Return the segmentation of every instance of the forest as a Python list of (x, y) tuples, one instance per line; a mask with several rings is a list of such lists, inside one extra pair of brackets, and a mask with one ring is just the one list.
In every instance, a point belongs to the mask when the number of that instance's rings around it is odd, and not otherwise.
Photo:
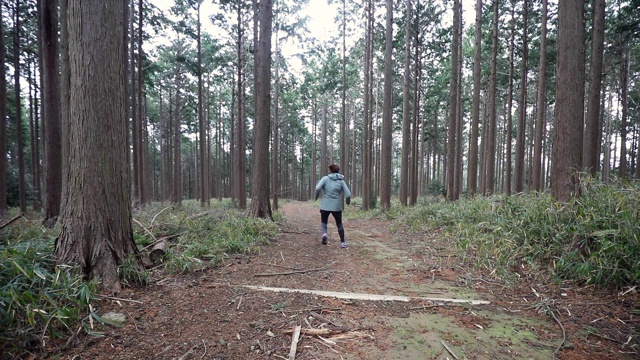
[[(178, 237), (177, 230), (150, 228), (158, 216), (181, 210), (189, 220), (201, 213), (232, 211), (246, 226), (273, 237), (272, 223), (280, 222), (282, 202), (312, 201), (316, 184), (327, 172), (328, 164), (338, 163), (354, 198), (353, 210), (396, 219), (401, 211), (418, 213), (435, 203), (446, 206), (516, 207), (509, 216), (521, 216), (527, 207), (538, 210), (542, 219), (559, 222), (521, 234), (525, 244), (533, 238), (551, 250), (517, 255), (552, 266), (565, 266), (565, 276), (616, 288), (637, 285), (640, 280), (638, 209), (640, 166), (640, 1), (636, 0), (491, 0), (252, 0), (173, 0), (3, 0), (0, 27), (0, 148), (0, 244), (7, 282), (22, 272), (40, 276), (32, 258), (27, 272), (13, 258), (27, 253), (23, 240), (47, 237), (44, 247), (50, 273), (66, 273), (60, 266), (79, 269), (68, 273), (99, 281), (101, 291), (117, 295), (124, 286), (122, 267), (138, 274), (146, 265), (134, 258), (165, 235)], [(439, 229), (457, 223), (503, 230), (510, 226), (458, 218), (438, 224)], [(5, 328), (16, 327), (17, 315), (3, 310)], [(328, 14), (309, 14), (308, 5), (322, 2)], [(4, 287), (0, 303), (10, 309), (11, 287)], [(311, 30), (314, 21), (324, 21), (326, 34)], [(206, 253), (186, 255), (177, 268)], [(569, 245), (576, 258), (559, 257)], [(562, 220), (572, 224), (558, 231)], [(29, 217), (29, 225), (15, 225)], [(597, 252), (605, 257), (587, 259)], [(583, 218), (588, 225), (572, 223)]]

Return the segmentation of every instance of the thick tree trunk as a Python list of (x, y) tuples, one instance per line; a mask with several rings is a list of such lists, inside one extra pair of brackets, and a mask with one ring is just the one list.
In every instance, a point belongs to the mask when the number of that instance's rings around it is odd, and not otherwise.
[(498, 28), (499, 14), (498, 12), (499, 0), (494, 0), (493, 7), (493, 20), (492, 41), (490, 81), (488, 112), (489, 113), (487, 122), (488, 126), (486, 139), (485, 166), (485, 180), (484, 195), (489, 195), (493, 194), (495, 190), (496, 146), (497, 124), (497, 108), (496, 104), (497, 88), (497, 63), (498, 41)]
[(259, 7), (259, 41), (256, 45), (256, 58), (257, 76), (255, 80), (256, 98), (256, 114), (254, 134), (254, 155), (253, 168), (251, 213), (255, 217), (268, 218), (272, 219), (269, 197), (269, 156), (270, 114), (271, 98), (270, 91), (271, 69), (271, 38), (272, 16), (272, 0), (261, 0)]
[(583, 10), (584, 2), (580, 0), (565, 0), (559, 3), (558, 12), (558, 54), (557, 77), (556, 126), (554, 135), (552, 161), (552, 194), (555, 199), (564, 202), (579, 194), (579, 178), (576, 173), (581, 167), (584, 107), (584, 45)]
[(457, 112), (458, 108), (457, 102), (458, 100), (458, 71), (459, 45), (460, 38), (459, 29), (459, 25), (461, 9), (461, 5), (459, 0), (454, 0), (453, 5), (454, 9), (453, 22), (453, 39), (451, 47), (452, 51), (451, 64), (450, 95), (449, 100), (449, 121), (447, 139), (446, 170), (446, 196), (448, 200), (457, 200), (459, 195), (456, 190), (455, 176), (456, 158), (456, 145), (458, 138), (456, 140), (458, 116)]
[(124, 18), (121, 3), (116, 0), (70, 0), (68, 11), (70, 70), (70, 147), (68, 168), (65, 172), (63, 201), (64, 205), (62, 228), (56, 244), (56, 257), (59, 264), (78, 266), (78, 270), (92, 278), (100, 280), (105, 291), (117, 292), (121, 289), (116, 268), (137, 251), (133, 238), (131, 219), (129, 169), (127, 162), (127, 121), (125, 117), (125, 72), (122, 65), (125, 49), (122, 42), (122, 35)]
[(51, 0), (40, 0), (39, 5), (39, 13), (41, 17), (40, 35), (42, 58), (42, 98), (43, 111), (42, 109), (44, 136), (44, 149), (45, 159), (44, 163), (45, 187), (43, 222), (52, 227), (60, 212), (62, 177), (62, 146), (61, 141), (60, 92), (59, 63), (57, 1)]

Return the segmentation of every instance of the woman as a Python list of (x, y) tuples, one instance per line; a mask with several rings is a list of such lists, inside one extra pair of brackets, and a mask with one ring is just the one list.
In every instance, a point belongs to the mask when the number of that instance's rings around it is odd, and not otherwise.
[(342, 174), (339, 173), (340, 168), (338, 164), (330, 164), (329, 169), (330, 173), (322, 178), (318, 183), (315, 189), (315, 200), (317, 200), (322, 191), (322, 200), (320, 206), (321, 221), (322, 245), (328, 245), (327, 226), (330, 213), (334, 217), (340, 238), (342, 248), (347, 248), (342, 220), (342, 213), (343, 207), (341, 197), (343, 193), (346, 200), (346, 204), (350, 205), (351, 194)]

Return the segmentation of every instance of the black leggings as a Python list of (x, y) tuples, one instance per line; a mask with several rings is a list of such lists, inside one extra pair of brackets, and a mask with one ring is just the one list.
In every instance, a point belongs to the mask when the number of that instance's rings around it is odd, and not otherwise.
[(327, 230), (327, 226), (330, 213), (334, 217), (340, 238), (341, 242), (344, 242), (345, 240), (344, 230), (342, 222), (342, 211), (332, 211), (320, 210), (321, 216), (321, 231), (326, 234)]

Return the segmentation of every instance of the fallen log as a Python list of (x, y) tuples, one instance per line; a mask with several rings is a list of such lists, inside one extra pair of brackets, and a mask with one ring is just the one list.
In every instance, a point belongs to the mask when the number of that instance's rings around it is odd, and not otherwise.
[(416, 297), (389, 295), (350, 293), (327, 291), (300, 289), (279, 288), (247, 285), (241, 285), (243, 287), (255, 290), (264, 291), (298, 293), (311, 294), (321, 296), (343, 299), (357, 300), (378, 301), (399, 301), (408, 302), (413, 300), (422, 301), (428, 301), (438, 303), (455, 303), (475, 305), (479, 305), (490, 304), (490, 302), (485, 300), (459, 299), (428, 297)]
[(152, 248), (149, 254), (149, 258), (151, 262), (155, 265), (157, 265), (164, 261), (166, 254), (167, 242), (168, 241), (164, 240), (156, 243)]

